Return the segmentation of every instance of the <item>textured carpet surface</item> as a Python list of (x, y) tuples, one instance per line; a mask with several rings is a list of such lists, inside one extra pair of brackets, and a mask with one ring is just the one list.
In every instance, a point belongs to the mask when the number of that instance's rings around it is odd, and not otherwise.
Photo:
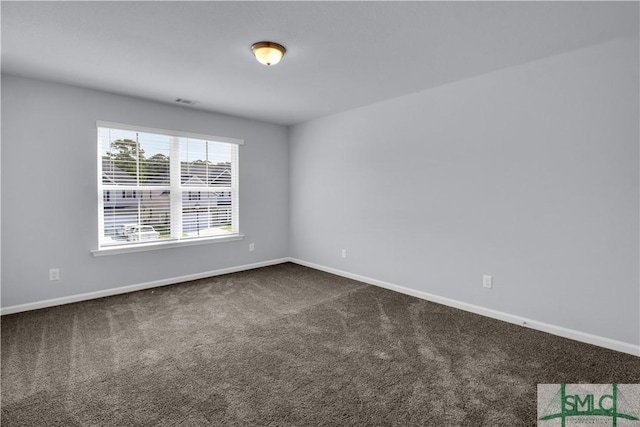
[(538, 383), (640, 383), (640, 359), (634, 357), (475, 315), (293, 264), (275, 266), (122, 295), (2, 317), (1, 358), (2, 426), (341, 426), (345, 425), (450, 426), (536, 426), (536, 387)]

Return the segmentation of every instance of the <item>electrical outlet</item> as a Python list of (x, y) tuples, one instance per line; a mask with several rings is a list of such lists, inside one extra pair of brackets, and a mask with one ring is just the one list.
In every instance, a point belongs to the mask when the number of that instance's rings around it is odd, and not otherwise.
[(342, 249), (342, 253), (341, 254), (342, 258), (347, 258), (347, 251), (346, 249)]
[(253, 251), (255, 250), (255, 246), (254, 243), (250, 243), (249, 246), (249, 251)]
[(49, 280), (51, 281), (55, 281), (60, 279), (60, 273), (58, 268), (54, 268), (49, 270)]
[(493, 281), (492, 276), (488, 275), (483, 275), (483, 287), (486, 288), (492, 288)]

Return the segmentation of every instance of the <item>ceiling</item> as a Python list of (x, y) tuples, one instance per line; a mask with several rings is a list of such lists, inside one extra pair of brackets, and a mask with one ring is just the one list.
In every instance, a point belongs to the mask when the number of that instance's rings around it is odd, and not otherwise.
[[(199, 102), (193, 108), (289, 125), (430, 88), (495, 70), (639, 33), (638, 2), (262, 2), (13, 2), (1, 1), (1, 64), (3, 73), (44, 79), (170, 103), (179, 97)], [(249, 48), (252, 43), (264, 40), (275, 41), (288, 47), (282, 63), (268, 68), (254, 60)]]

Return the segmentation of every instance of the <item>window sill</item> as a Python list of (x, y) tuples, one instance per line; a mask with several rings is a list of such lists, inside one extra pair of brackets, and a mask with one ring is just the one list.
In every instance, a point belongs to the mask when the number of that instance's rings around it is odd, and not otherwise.
[(121, 246), (107, 247), (90, 251), (95, 256), (102, 256), (123, 254), (128, 253), (149, 251), (196, 245), (219, 243), (234, 241), (243, 240), (244, 236), (243, 234), (234, 234), (232, 235), (215, 237), (189, 240), (172, 241), (125, 245)]

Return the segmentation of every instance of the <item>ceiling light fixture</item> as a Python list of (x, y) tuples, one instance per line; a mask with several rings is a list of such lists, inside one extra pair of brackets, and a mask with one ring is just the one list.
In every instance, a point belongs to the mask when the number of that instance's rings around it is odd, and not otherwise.
[(251, 46), (251, 50), (258, 61), (263, 64), (269, 66), (277, 64), (281, 60), (284, 55), (286, 51), (285, 47), (277, 43), (265, 41), (255, 43)]

